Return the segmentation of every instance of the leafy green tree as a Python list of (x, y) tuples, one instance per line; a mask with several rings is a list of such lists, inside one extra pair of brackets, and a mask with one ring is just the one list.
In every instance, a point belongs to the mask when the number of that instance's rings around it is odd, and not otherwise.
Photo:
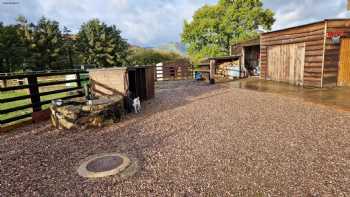
[(114, 26), (108, 26), (97, 19), (93, 19), (82, 25), (78, 34), (78, 39), (77, 43), (78, 49), (81, 54), (83, 58), (84, 63), (88, 64), (92, 64), (101, 67), (105, 67), (122, 66), (126, 61), (128, 45), (126, 41), (120, 35), (121, 31)]
[(75, 44), (75, 36), (71, 34), (71, 30), (66, 27), (64, 27), (63, 30), (63, 49), (64, 55), (66, 62), (67, 67), (72, 68), (73, 68), (75, 60), (77, 56)]
[(220, 0), (216, 5), (206, 5), (196, 11), (191, 22), (185, 21), (184, 26), (184, 30), (181, 36), (182, 37), (182, 41), (188, 45), (188, 53), (195, 59), (211, 56), (228, 55), (229, 51), (230, 45), (256, 36), (258, 35), (257, 31), (260, 27), (266, 30), (270, 30), (275, 20), (274, 17), (274, 13), (269, 9), (264, 9), (261, 0)]
[(26, 19), (21, 16), (16, 19), (20, 23), (19, 33), (23, 42), (26, 47), (27, 53), (26, 63), (28, 64), (28, 69), (35, 70), (56, 69), (60, 69), (64, 66), (64, 62), (62, 58), (62, 54), (63, 39), (62, 34), (59, 28), (59, 23), (56, 21), (50, 20), (44, 17), (39, 20), (37, 25), (32, 23), (28, 24)]
[(24, 55), (25, 51), (21, 41), (18, 34), (17, 35), (18, 26), (13, 25), (5, 26), (3, 26), (0, 22), (0, 72), (13, 72), (22, 70), (22, 66), (24, 59)]
[(181, 58), (179, 54), (172, 52), (163, 51), (159, 50), (148, 49), (140, 48), (132, 48), (129, 53), (130, 53), (128, 57), (128, 63), (131, 65), (146, 65), (155, 64), (166, 61), (173, 60)]

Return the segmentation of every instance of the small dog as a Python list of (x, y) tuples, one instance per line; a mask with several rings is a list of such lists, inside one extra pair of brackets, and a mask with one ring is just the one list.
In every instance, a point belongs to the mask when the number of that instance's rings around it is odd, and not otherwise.
[(133, 99), (133, 104), (134, 112), (136, 113), (140, 113), (141, 112), (141, 108), (140, 99), (138, 96), (137, 98)]

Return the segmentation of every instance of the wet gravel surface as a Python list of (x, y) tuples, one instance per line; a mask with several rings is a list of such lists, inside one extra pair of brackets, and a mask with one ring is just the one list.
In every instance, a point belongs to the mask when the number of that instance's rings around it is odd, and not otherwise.
[[(51, 129), (49, 122), (25, 127), (0, 136), (0, 196), (350, 196), (350, 113), (337, 111), (329, 108), (302, 102), (300, 100), (272, 94), (232, 88), (221, 85), (210, 86), (199, 82), (168, 82), (158, 86), (156, 98), (143, 104), (143, 113), (136, 115), (130, 115), (121, 123), (99, 129), (62, 131)], [(135, 175), (123, 179), (117, 176), (90, 180), (79, 176), (76, 171), (80, 161), (89, 156), (108, 152), (117, 152), (125, 154), (138, 163), (139, 169)]]

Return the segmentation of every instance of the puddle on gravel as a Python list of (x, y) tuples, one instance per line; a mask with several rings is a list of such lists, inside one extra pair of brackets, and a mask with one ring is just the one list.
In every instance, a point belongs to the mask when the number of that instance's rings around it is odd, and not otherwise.
[(303, 99), (305, 101), (323, 105), (335, 107), (337, 109), (346, 111), (350, 111), (350, 87), (344, 87), (326, 88), (320, 89), (322, 88), (304, 88), (287, 84), (287, 83), (255, 79), (246, 79), (232, 82), (225, 84), (234, 88), (241, 88), (246, 89), (263, 92), (275, 93), (287, 96), (296, 97)]

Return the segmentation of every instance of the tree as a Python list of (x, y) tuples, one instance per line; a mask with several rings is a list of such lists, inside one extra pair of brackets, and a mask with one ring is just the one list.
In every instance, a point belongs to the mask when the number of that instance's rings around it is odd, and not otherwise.
[(24, 44), (26, 48), (28, 55), (26, 59), (26, 63), (28, 64), (28, 68), (34, 70), (57, 69), (64, 67), (64, 62), (62, 58), (62, 52), (63, 41), (62, 34), (59, 28), (59, 24), (57, 21), (49, 20), (43, 16), (39, 21), (37, 25), (32, 23), (28, 24), (26, 19), (21, 16), (16, 19), (20, 25), (19, 33)]
[(93, 19), (82, 25), (78, 34), (78, 39), (77, 43), (78, 49), (82, 56), (85, 64), (94, 64), (99, 67), (104, 67), (121, 66), (125, 63), (127, 55), (128, 44), (121, 36), (121, 31), (114, 26), (108, 26), (97, 19)]
[(261, 27), (266, 30), (270, 30), (275, 20), (273, 17), (274, 13), (269, 9), (264, 9), (261, 0), (220, 0), (216, 5), (206, 5), (196, 11), (191, 22), (185, 21), (184, 24), (184, 30), (181, 36), (182, 37), (182, 41), (188, 45), (188, 53), (195, 59), (211, 56), (225, 55), (229, 55), (229, 49), (231, 44), (254, 37), (258, 35), (257, 30)]
[(13, 25), (3, 26), (0, 22), (0, 72), (13, 72), (22, 70), (22, 66), (24, 59), (24, 53), (25, 51), (18, 34), (17, 35), (18, 26)]
[(181, 57), (179, 54), (172, 52), (163, 51), (150, 49), (138, 48), (134, 48), (130, 50), (130, 53), (128, 57), (128, 63), (131, 65), (145, 65), (156, 64), (162, 62), (171, 60), (180, 59)]
[(64, 56), (67, 63), (66, 62), (67, 67), (72, 68), (73, 68), (74, 64), (74, 59), (77, 59), (74, 57), (77, 57), (75, 43), (75, 36), (71, 34), (71, 30), (66, 27), (64, 27), (63, 30), (63, 46)]

